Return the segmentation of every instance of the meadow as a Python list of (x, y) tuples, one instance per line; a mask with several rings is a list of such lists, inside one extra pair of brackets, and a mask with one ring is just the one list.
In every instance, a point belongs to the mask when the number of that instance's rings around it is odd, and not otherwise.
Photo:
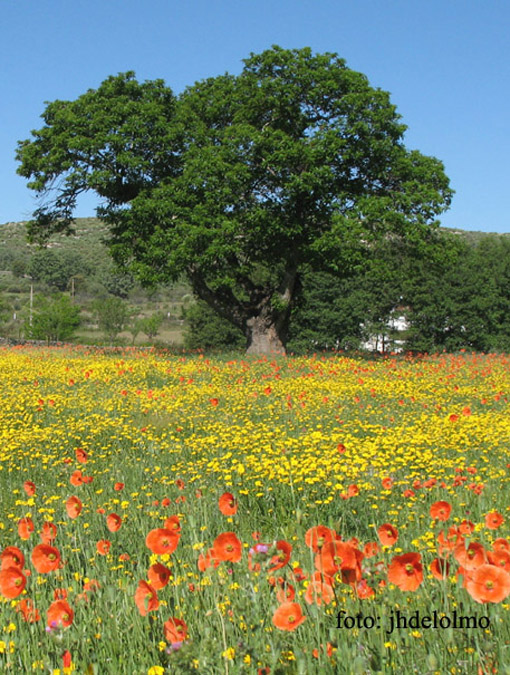
[(179, 673), (501, 673), (510, 672), (510, 414), (510, 356), (466, 354), (365, 359), (336, 354), (281, 358), (181, 355), (131, 348), (105, 351), (82, 347), (7, 347), (0, 349), (0, 670), (7, 673), (75, 673), (124, 675)]

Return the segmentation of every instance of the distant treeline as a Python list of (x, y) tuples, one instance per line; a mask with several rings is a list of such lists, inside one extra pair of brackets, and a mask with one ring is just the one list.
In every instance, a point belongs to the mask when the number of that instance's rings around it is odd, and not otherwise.
[[(300, 280), (301, 287), (297, 303), (292, 312), (288, 349), (295, 354), (335, 348), (356, 349), (372, 336), (383, 334), (386, 338), (385, 347), (390, 350), (403, 340), (404, 350), (417, 352), (454, 351), (461, 349), (481, 351), (510, 351), (510, 240), (508, 236), (488, 235), (472, 238), (459, 235), (443, 234), (434, 257), (422, 256), (410, 247), (397, 242), (388, 241), (374, 249), (372, 258), (353, 276), (343, 278), (326, 273), (304, 274)], [(187, 342), (189, 347), (220, 348), (226, 346), (242, 346), (244, 337), (227, 323), (216, 317), (206, 305), (199, 303), (188, 311), (189, 331)], [(402, 332), (393, 331), (388, 327), (392, 316), (406, 316), (408, 328)]]

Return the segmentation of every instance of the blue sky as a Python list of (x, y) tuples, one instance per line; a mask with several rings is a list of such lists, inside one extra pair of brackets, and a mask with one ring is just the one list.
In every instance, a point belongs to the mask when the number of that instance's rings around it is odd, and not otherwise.
[[(456, 193), (450, 210), (442, 218), (443, 226), (482, 231), (510, 233), (510, 212), (508, 208), (510, 140), (510, 50), (508, 46), (510, 3), (506, 0), (256, 0), (36, 0), (0, 0), (1, 105), (0, 110), (0, 223), (27, 220), (35, 207), (34, 197), (23, 178), (16, 175), (15, 142), (29, 137), (31, 129), (39, 128), (45, 101), (75, 98), (90, 88), (95, 88), (109, 75), (134, 69), (139, 80), (162, 78), (176, 93), (198, 80), (227, 72), (238, 73), (242, 68), (242, 59), (276, 44), (288, 49), (309, 46), (316, 52), (337, 52), (351, 68), (365, 73), (373, 86), (389, 91), (407, 127), (406, 145), (442, 159)], [(76, 216), (94, 215), (95, 199), (87, 197), (79, 204)]]

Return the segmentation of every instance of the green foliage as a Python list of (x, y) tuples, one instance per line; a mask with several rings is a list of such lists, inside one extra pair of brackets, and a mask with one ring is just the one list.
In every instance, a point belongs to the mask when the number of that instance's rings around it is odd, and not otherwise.
[(151, 340), (157, 335), (160, 329), (163, 322), (163, 317), (161, 313), (157, 313), (147, 317), (142, 318), (135, 321), (135, 327), (136, 333), (142, 332)]
[[(28, 229), (33, 240), (44, 240), (54, 232), (70, 232), (77, 194), (92, 189), (104, 200), (98, 212), (110, 228), (109, 245), (117, 261), (131, 270), (144, 284), (166, 283), (186, 274), (196, 295), (248, 335), (249, 346), (257, 332), (257, 349), (264, 349), (263, 334), (275, 333), (283, 349), (299, 271), (305, 266), (318, 271), (329, 269), (343, 275), (362, 265), (367, 248), (391, 234), (419, 247), (427, 246), (428, 233), (437, 216), (449, 206), (452, 192), (440, 161), (403, 147), (404, 127), (387, 93), (370, 86), (365, 76), (352, 70), (335, 54), (313, 54), (310, 49), (288, 50), (275, 47), (245, 60), (239, 76), (224, 75), (196, 83), (177, 99), (161, 80), (139, 84), (131, 72), (113, 77), (74, 100), (49, 102), (42, 116), (46, 125), (18, 146), (19, 173), (29, 179), (28, 185), (43, 197), (44, 206), (36, 211)], [(61, 180), (55, 193), (55, 178)]]
[(186, 309), (185, 316), (187, 323), (187, 329), (184, 336), (184, 346), (189, 350), (203, 349), (207, 350), (212, 349), (237, 349), (245, 346), (246, 339), (239, 330), (228, 321), (219, 317), (204, 301), (199, 301)]
[(72, 337), (80, 323), (80, 308), (72, 303), (69, 297), (63, 294), (59, 294), (49, 298), (39, 295), (34, 298), (32, 325), (27, 321), (25, 326), (27, 335), (31, 339), (51, 341), (59, 341), (66, 340)]
[(88, 266), (80, 255), (71, 251), (61, 252), (55, 252), (52, 250), (44, 249), (35, 252), (30, 259), (27, 268), (27, 273), (33, 280), (47, 284), (50, 287), (63, 291), (68, 289), (72, 277), (76, 275), (87, 275), (89, 271)]
[(100, 329), (110, 341), (115, 340), (119, 334), (126, 328), (130, 319), (130, 315), (128, 307), (124, 301), (116, 297), (111, 297), (106, 299), (96, 301), (92, 307)]

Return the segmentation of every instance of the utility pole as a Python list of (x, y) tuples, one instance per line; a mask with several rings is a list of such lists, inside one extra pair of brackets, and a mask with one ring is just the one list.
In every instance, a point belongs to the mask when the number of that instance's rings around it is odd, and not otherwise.
[(30, 289), (30, 297), (29, 316), (29, 324), (30, 328), (32, 326), (33, 306), (33, 285), (31, 282)]

